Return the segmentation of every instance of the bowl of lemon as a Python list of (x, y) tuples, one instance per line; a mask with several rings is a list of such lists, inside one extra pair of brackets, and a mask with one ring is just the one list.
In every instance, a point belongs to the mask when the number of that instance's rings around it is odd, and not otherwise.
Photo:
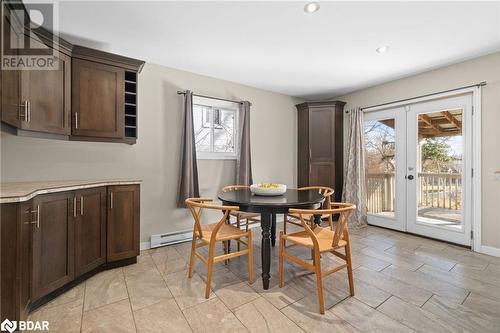
[(282, 195), (286, 192), (287, 188), (286, 185), (282, 184), (274, 183), (259, 183), (257, 184), (252, 184), (250, 187), (251, 192), (256, 195), (267, 196), (277, 196)]

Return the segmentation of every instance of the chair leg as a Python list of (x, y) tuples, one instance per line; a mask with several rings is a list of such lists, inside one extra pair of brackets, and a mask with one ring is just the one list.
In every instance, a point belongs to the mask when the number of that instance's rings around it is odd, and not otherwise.
[(280, 232), (279, 247), (279, 261), (278, 280), (278, 284), (281, 289), (283, 285), (283, 260), (285, 244), (285, 239), (282, 237), (284, 233), (283, 231)]
[(355, 293), (354, 288), (353, 275), (352, 266), (352, 262), (350, 246), (348, 235), (346, 235), (346, 239), (347, 243), (345, 247), (345, 251), (347, 266), (349, 284), (350, 292), (350, 296), (354, 296)]
[(193, 231), (192, 245), (190, 257), (188, 273), (188, 278), (191, 278), (194, 264), (196, 247), (196, 235)]
[(251, 230), (248, 234), (247, 239), (248, 244), (247, 247), (249, 251), (248, 256), (248, 278), (251, 285), (253, 282), (253, 246), (252, 235)]
[[(228, 249), (228, 241), (222, 241), (224, 249), (224, 254), (228, 254), (229, 250)], [(228, 259), (224, 260), (224, 264), (227, 265), (228, 265), (228, 260), (226, 260)]]
[(208, 299), (210, 295), (211, 289), (211, 283), (213, 267), (214, 257), (214, 246), (211, 245), (210, 247), (208, 259), (206, 283), (205, 298)]
[(317, 282), (317, 290), (319, 302), (320, 315), (325, 313), (323, 290), (322, 275), (320, 259), (319, 255), (319, 251), (315, 251), (315, 263)]
[(287, 218), (287, 214), (284, 214), (284, 222), (283, 229), (283, 233), (286, 234), (286, 230)]
[[(238, 213), (237, 220), (237, 227), (239, 231), (240, 229), (240, 224), (241, 220), (239, 215)], [(237, 241), (237, 251), (240, 251), (240, 243), (241, 242)]]

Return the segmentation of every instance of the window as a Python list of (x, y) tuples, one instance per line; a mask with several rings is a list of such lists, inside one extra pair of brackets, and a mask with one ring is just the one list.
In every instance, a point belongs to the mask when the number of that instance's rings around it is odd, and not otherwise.
[(236, 140), (237, 136), (237, 120), (239, 105), (235, 103), (228, 102), (207, 98), (194, 96), (193, 101), (193, 111), (194, 123), (195, 141), (198, 159), (235, 159), (237, 156)]

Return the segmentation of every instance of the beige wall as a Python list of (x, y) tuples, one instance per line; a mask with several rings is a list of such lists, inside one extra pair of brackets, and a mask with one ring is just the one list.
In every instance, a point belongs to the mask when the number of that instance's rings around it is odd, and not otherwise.
[(500, 169), (500, 52), (490, 55), (405, 78), (354, 92), (337, 98), (347, 102), (346, 108), (369, 106), (441, 91), (452, 89), (477, 83), (485, 80), (488, 84), (482, 88), (482, 241), (483, 245), (500, 248), (500, 215), (498, 211), (500, 204), (500, 181), (495, 181), (494, 171)]
[[(141, 241), (149, 241), (149, 235), (192, 228), (192, 221), (186, 210), (175, 208), (178, 180), (182, 97), (177, 95), (177, 90), (189, 89), (198, 93), (232, 99), (251, 101), (251, 129), (254, 181), (272, 180), (292, 186), (296, 184), (296, 122), (295, 99), (287, 96), (269, 92), (234, 83), (147, 63), (139, 79), (139, 139), (137, 144), (132, 146), (121, 144), (74, 142), (17, 137), (1, 133), (1, 182), (71, 179), (84, 179), (126, 177), (143, 179), (141, 202)], [(200, 188), (202, 195), (214, 197), (221, 186), (234, 183), (235, 161), (209, 160), (199, 160)]]

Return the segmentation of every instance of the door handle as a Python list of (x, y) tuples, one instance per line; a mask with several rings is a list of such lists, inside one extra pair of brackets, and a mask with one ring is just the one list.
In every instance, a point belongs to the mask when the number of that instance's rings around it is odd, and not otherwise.
[(414, 178), (414, 176), (412, 175), (408, 175), (407, 178), (409, 180), (413, 180)]
[(85, 197), (81, 196), (80, 201), (80, 215), (83, 216), (84, 214), (84, 198)]

